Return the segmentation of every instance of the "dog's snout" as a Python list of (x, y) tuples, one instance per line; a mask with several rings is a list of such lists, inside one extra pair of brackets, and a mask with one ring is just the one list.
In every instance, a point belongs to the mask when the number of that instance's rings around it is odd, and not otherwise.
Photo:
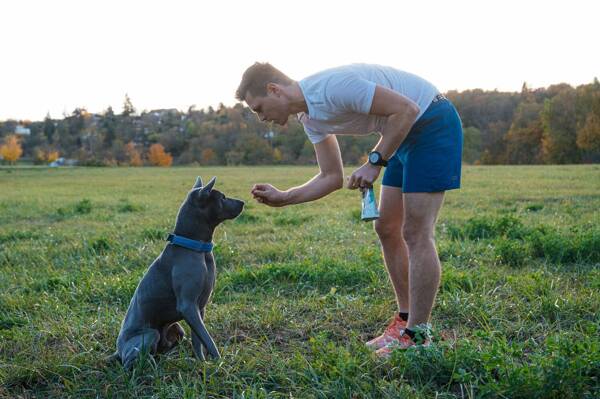
[(241, 200), (237, 200), (239, 209), (239, 213), (241, 213), (245, 205), (245, 202)]

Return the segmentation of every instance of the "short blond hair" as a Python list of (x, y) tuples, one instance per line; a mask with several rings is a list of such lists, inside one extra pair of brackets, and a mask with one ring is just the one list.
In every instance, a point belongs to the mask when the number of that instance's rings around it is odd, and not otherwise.
[(235, 97), (240, 101), (245, 101), (246, 96), (249, 92), (254, 97), (267, 95), (267, 89), (266, 87), (268, 83), (274, 83), (288, 85), (294, 81), (289, 77), (268, 63), (262, 63), (256, 62), (246, 70), (242, 76), (242, 80), (236, 92)]

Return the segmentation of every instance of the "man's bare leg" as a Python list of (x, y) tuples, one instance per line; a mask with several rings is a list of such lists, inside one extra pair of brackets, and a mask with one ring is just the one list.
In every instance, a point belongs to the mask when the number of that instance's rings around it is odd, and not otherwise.
[(404, 215), (403, 194), (401, 188), (389, 186), (381, 186), (380, 201), (380, 218), (374, 222), (374, 228), (380, 239), (385, 264), (394, 289), (399, 311), (403, 313), (409, 313), (409, 295), (408, 272), (409, 268), (408, 247), (403, 237), (402, 230)]
[(440, 282), (441, 267), (435, 246), (434, 233), (435, 223), (444, 198), (444, 191), (434, 193), (404, 193), (404, 202), (405, 216), (403, 234), (408, 247), (409, 259), (409, 318), (407, 326), (409, 328), (428, 322)]

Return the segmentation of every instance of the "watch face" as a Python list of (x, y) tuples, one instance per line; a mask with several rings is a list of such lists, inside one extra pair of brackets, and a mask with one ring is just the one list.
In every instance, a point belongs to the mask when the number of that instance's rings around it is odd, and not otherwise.
[(369, 162), (372, 163), (377, 163), (379, 161), (380, 157), (378, 153), (370, 153), (369, 156)]

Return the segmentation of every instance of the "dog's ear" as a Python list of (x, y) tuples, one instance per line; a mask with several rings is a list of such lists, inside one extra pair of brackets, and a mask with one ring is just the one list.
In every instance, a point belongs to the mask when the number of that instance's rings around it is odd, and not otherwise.
[(198, 192), (198, 198), (202, 201), (208, 198), (212, 190), (216, 180), (216, 177), (213, 177), (206, 186), (202, 187)]
[(192, 188), (192, 189), (201, 188), (203, 185), (202, 180), (200, 176), (197, 176), (196, 182)]

